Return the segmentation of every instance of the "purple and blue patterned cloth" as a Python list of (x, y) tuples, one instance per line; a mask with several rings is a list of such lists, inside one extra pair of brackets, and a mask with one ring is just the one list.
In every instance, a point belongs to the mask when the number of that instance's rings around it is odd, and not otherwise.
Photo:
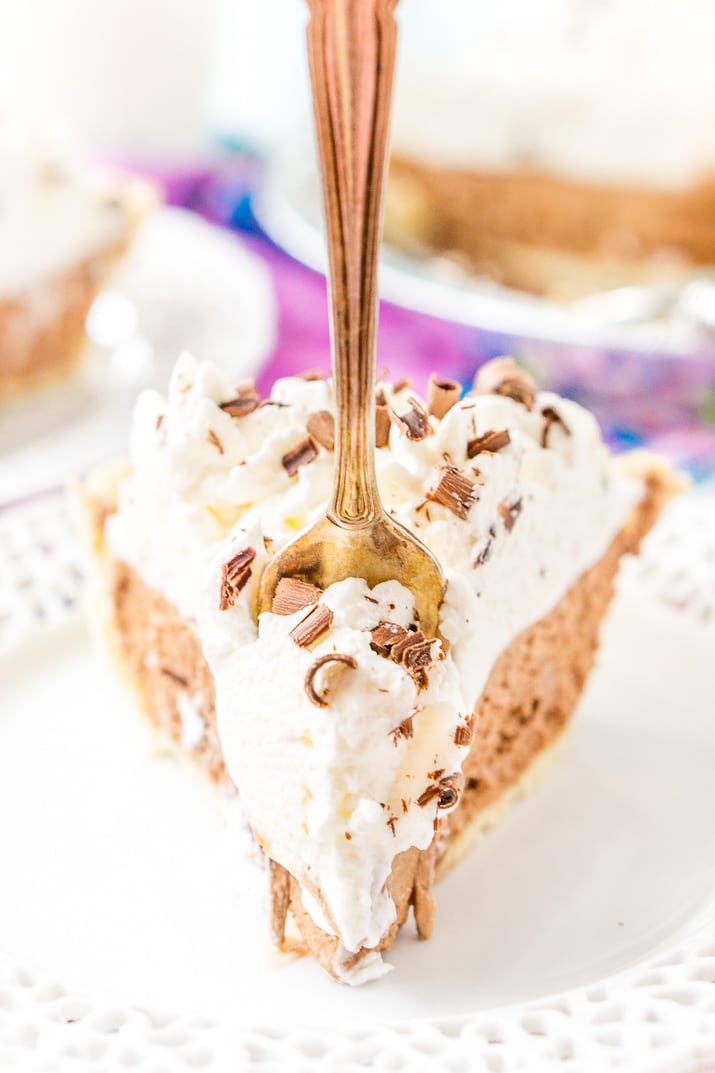
[[(420, 392), (431, 372), (458, 379), (468, 387), (480, 363), (494, 356), (510, 352), (534, 371), (540, 384), (583, 402), (596, 414), (610, 443), (617, 449), (644, 445), (662, 452), (699, 479), (715, 479), (715, 339), (691, 357), (646, 354), (595, 346), (574, 346), (512, 336), (445, 321), (383, 302), (380, 311), (377, 367), (396, 379), (409, 377)], [(265, 392), (277, 377), (313, 370), (329, 371), (329, 332), (325, 278), (286, 255), (261, 230), (252, 214), (252, 199), (262, 180), (262, 166), (253, 156), (240, 154), (192, 176), (162, 177), (169, 201), (191, 208), (220, 225), (235, 230), (268, 267), (273, 278), (279, 315), (276, 348), (259, 375), (259, 387)]]

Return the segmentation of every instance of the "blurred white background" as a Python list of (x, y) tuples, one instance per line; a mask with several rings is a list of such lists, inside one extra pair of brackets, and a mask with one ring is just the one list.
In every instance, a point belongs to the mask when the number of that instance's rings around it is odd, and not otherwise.
[[(307, 121), (309, 102), (303, 26), (308, 16), (304, 0), (0, 0), (0, 108), (62, 125), (78, 141), (95, 151), (137, 158), (192, 159), (218, 136), (235, 136), (263, 150), (293, 137)], [(425, 56), (443, 48), (468, 16), (471, 0), (440, 0), (441, 38), (436, 38), (434, 0), (402, 0), (399, 11), (402, 24), (401, 53)]]

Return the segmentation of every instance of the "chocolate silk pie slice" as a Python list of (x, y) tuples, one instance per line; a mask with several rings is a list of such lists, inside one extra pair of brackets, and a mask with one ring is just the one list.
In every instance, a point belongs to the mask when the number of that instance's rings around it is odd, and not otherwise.
[(135, 407), (131, 462), (95, 473), (80, 490), (93, 551), (95, 612), (118, 668), (153, 726), (218, 784), (237, 791), (243, 813), (264, 856), (272, 895), (270, 928), (280, 946), (297, 930), (302, 946), (336, 979), (357, 985), (388, 970), (384, 956), (412, 908), (420, 937), (429, 937), (435, 914), (433, 880), (458, 863), (485, 830), (540, 777), (573, 713), (593, 664), (621, 556), (634, 553), (677, 483), (656, 460), (614, 460), (602, 442), (595, 419), (579, 405), (537, 388), (510, 358), (485, 365), (464, 398), (457, 383), (431, 378), (425, 401), (406, 384), (377, 386), (377, 473), (382, 498), (393, 516), (412, 530), (437, 556), (448, 580), (437, 641), (423, 636), (410, 593), (397, 578), (372, 588), (352, 577), (323, 591), (299, 581), (282, 582), (271, 611), (255, 617), (257, 585), (268, 558), (325, 510), (332, 483), (334, 432), (332, 384), (316, 378), (280, 379), (262, 401), (251, 383), (227, 384), (214, 367), (184, 355), (174, 371), (167, 397), (145, 391)]

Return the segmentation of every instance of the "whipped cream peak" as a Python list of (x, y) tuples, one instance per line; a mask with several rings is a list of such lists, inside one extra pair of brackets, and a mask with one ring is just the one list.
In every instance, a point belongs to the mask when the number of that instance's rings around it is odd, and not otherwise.
[[(448, 584), (439, 622), (442, 641), (423, 638), (415, 617), (413, 596), (398, 578), (370, 589), (362, 578), (350, 578), (255, 617), (257, 586), (266, 560), (325, 511), (332, 485), (333, 451), (310, 438), (307, 428), (315, 412), (335, 412), (330, 381), (292, 378), (277, 381), (268, 399), (233, 416), (225, 406), (252, 385), (229, 385), (213, 367), (184, 354), (177, 365), (166, 400), (150, 391), (137, 402), (132, 441), (133, 473), (121, 489), (118, 511), (106, 523), (111, 548), (192, 621), (215, 681), (217, 718), (225, 761), (257, 841), (301, 883), (304, 906), (317, 925), (338, 938), (333, 972), (353, 984), (387, 971), (378, 953), (352, 956), (375, 947), (396, 917), (387, 884), (397, 854), (431, 846), (438, 820), (459, 802), (461, 765), (470, 745), (473, 710), (497, 657), (515, 636), (553, 608), (581, 573), (601, 558), (642, 492), (640, 484), (617, 475), (591, 414), (550, 392), (537, 393), (529, 406), (505, 395), (469, 393), (439, 418), (429, 415), (414, 440), (407, 425), (392, 421), (386, 446), (375, 452), (378, 482), (387, 510), (430, 548), (443, 566)], [(397, 415), (425, 406), (411, 387), (385, 385), (381, 396)]]

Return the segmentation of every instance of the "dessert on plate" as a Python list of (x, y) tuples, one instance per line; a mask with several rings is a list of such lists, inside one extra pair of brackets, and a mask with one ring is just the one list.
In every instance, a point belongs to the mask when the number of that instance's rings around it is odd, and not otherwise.
[(712, 6), (705, 0), (688, 0), (677, 6), (666, 0), (619, 0), (606, 4), (553, 0), (534, 5), (525, 0), (468, 5), (449, 0), (444, 5), (420, 5), (403, 18), (402, 67), (397, 83), (393, 129), (392, 184), (387, 203), (387, 230), (392, 240), (454, 254), (482, 274), (524, 290), (565, 297), (629, 283), (667, 280), (715, 262), (715, 134), (703, 111), (715, 97), (715, 80), (709, 45), (713, 35)]
[(284, 946), (296, 928), (304, 948), (335, 978), (355, 985), (387, 971), (383, 958), (412, 907), (419, 936), (429, 937), (435, 914), (432, 879), (457, 863), (478, 836), (536, 779), (553, 753), (589, 676), (620, 558), (635, 551), (672, 489), (672, 478), (652, 460), (628, 467), (609, 455), (592, 415), (571, 401), (536, 389), (531, 377), (507, 357), (486, 364), (464, 398), (456, 382), (431, 378), (425, 402), (406, 383), (376, 387), (377, 480), (386, 509), (432, 549), (448, 579), (437, 640), (423, 636), (411, 593), (396, 578), (370, 589), (361, 578), (349, 578), (323, 591), (291, 578), (280, 583), (271, 610), (256, 620), (257, 588), (264, 564), (298, 532), (322, 514), (331, 491), (335, 426), (332, 382), (314, 377), (281, 379), (262, 400), (251, 383), (229, 384), (213, 366), (183, 355), (165, 396), (145, 391), (135, 409), (130, 462), (95, 472), (79, 491), (94, 555), (94, 613), (117, 665), (155, 729), (218, 783), (236, 789), (248, 824), (269, 865), (274, 940)]
[(40, 136), (0, 117), (0, 401), (63, 378), (77, 367), (85, 339), (84, 322), (93, 300), (130, 241), (137, 224), (154, 198), (146, 185), (135, 181), (121, 180), (78, 165)]

